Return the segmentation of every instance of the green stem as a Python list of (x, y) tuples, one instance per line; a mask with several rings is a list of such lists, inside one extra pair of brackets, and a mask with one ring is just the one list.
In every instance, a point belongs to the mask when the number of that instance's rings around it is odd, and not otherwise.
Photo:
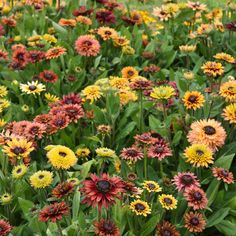
[(140, 106), (139, 113), (140, 111), (139, 118), (140, 118), (139, 123), (139, 130), (141, 134), (143, 131), (143, 93), (141, 89), (139, 92), (139, 98)]
[(60, 223), (57, 221), (56, 223), (58, 228), (58, 232), (60, 236), (63, 236), (62, 229)]
[(147, 149), (145, 144), (144, 149), (144, 177), (146, 181), (147, 179), (147, 167), (148, 163), (147, 154)]

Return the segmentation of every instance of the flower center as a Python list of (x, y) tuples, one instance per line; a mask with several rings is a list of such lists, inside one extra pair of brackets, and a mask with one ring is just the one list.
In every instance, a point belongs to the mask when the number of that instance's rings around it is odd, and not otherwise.
[(16, 147), (12, 150), (13, 152), (13, 153), (17, 155), (20, 154), (24, 153), (24, 149), (21, 147)]
[(43, 179), (44, 177), (44, 175), (39, 175), (38, 177), (39, 179)]
[(182, 182), (183, 180), (184, 184), (189, 185), (193, 183), (193, 178), (189, 175), (183, 175), (182, 178)]
[(137, 155), (137, 151), (133, 149), (129, 149), (127, 152), (128, 155), (133, 157)]
[(113, 228), (111, 224), (107, 222), (105, 222), (103, 226), (107, 233), (112, 233), (112, 230)]
[(172, 204), (172, 200), (169, 198), (164, 198), (164, 202), (168, 205)]
[(36, 90), (37, 87), (34, 85), (30, 85), (29, 88), (29, 90), (33, 91)]
[(60, 119), (55, 122), (56, 126), (60, 126), (59, 127), (64, 125), (64, 120)]
[(103, 180), (101, 180), (97, 182), (96, 185), (97, 188), (100, 192), (105, 193), (109, 192), (111, 188), (111, 185), (109, 181)]
[(201, 150), (200, 149), (196, 150), (197, 155), (201, 156), (205, 153)]
[(224, 177), (228, 177), (229, 173), (227, 170), (222, 170), (221, 173)]
[(64, 152), (59, 152), (59, 155), (63, 157), (67, 156), (66, 155), (66, 153)]
[(134, 72), (132, 71), (128, 71), (128, 75), (130, 76), (134, 75)]
[(188, 100), (189, 101), (192, 103), (196, 102), (197, 98), (196, 96), (192, 95), (191, 95)]
[(154, 150), (158, 153), (162, 153), (164, 150), (165, 149), (161, 146), (158, 147)]
[(202, 199), (202, 194), (199, 192), (194, 192), (193, 195), (194, 199), (199, 201), (200, 200)]
[(173, 234), (168, 230), (164, 230), (162, 235), (165, 236), (171, 236)]
[(18, 174), (22, 172), (22, 169), (20, 168), (16, 170), (17, 175)]
[(46, 79), (51, 80), (53, 79), (53, 75), (49, 73), (45, 73), (44, 75)]
[(138, 211), (142, 211), (146, 208), (145, 207), (143, 204), (139, 203), (138, 202), (135, 206), (135, 209)]
[(82, 44), (84, 44), (84, 46), (88, 46), (88, 47), (92, 45), (92, 42), (90, 41), (86, 41)]
[(149, 183), (148, 186), (149, 189), (151, 190), (155, 189), (155, 185), (151, 183)]
[(204, 129), (205, 134), (210, 135), (212, 135), (216, 133), (216, 131), (214, 127), (210, 126), (206, 126), (202, 129)]
[(193, 217), (190, 221), (190, 222), (193, 226), (197, 226), (199, 223), (199, 219), (197, 217)]

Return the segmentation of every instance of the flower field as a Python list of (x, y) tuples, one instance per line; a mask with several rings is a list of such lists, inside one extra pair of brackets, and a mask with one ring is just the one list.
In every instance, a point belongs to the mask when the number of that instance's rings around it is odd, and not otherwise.
[(0, 236), (90, 236), (94, 235), (103, 236), (236, 236), (236, 167), (235, 163), (236, 143), (236, 3), (232, 1), (209, 1), (162, 1), (134, 0), (130, 1), (108, 0), (48, 0), (0, 1), (0, 193)]

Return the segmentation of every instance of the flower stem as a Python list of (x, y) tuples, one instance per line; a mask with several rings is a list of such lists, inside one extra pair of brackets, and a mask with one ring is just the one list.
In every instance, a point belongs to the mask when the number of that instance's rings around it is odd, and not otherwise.
[(144, 149), (144, 177), (146, 181), (147, 179), (147, 167), (148, 163), (147, 154), (147, 149), (145, 144)]
[(141, 89), (139, 92), (139, 98), (140, 106), (139, 113), (140, 111), (139, 116), (139, 120), (140, 118), (139, 123), (139, 130), (141, 134), (143, 131), (143, 93)]
[(57, 221), (56, 223), (58, 228), (58, 232), (60, 236), (63, 236), (62, 229), (60, 223)]

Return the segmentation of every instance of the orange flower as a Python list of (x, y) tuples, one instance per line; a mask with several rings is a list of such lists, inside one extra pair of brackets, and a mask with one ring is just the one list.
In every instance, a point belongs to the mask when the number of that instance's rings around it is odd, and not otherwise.
[(66, 49), (62, 47), (58, 46), (56, 47), (54, 47), (48, 50), (45, 55), (46, 59), (48, 59), (48, 60), (60, 57), (60, 56), (65, 54), (66, 53)]

